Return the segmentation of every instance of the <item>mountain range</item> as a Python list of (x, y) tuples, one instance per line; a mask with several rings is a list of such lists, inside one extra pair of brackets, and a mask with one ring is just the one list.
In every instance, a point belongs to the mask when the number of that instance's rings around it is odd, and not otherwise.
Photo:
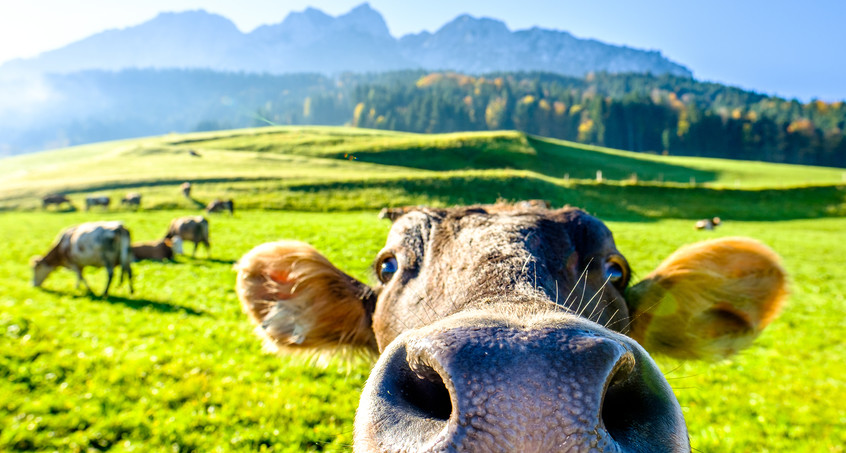
[(662, 56), (660, 52), (607, 44), (594, 40), (576, 38), (568, 32), (538, 28), (510, 31), (503, 21), (466, 15), (459, 16), (433, 33), (425, 31), (396, 38), (392, 36), (381, 14), (365, 3), (336, 18), (314, 8), (291, 13), (280, 23), (263, 26), (244, 34), (227, 18), (201, 10), (162, 14), (137, 26), (105, 31), (33, 58), (12, 60), (0, 66), (0, 76), (8, 76), (53, 73), (70, 73), (85, 70), (120, 70), (132, 68), (166, 69), (171, 68), (278, 74), (308, 72), (331, 74), (343, 72), (378, 72), (404, 69), (447, 70), (478, 74), (501, 71), (541, 71), (581, 77), (590, 72), (635, 72), (692, 77), (689, 69)]

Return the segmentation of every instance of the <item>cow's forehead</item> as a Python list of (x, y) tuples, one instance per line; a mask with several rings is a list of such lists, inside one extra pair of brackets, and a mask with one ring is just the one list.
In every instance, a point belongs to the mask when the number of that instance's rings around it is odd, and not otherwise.
[(499, 242), (522, 241), (530, 239), (522, 234), (541, 234), (546, 237), (535, 236), (535, 240), (562, 241), (572, 245), (580, 254), (588, 253), (590, 249), (614, 247), (613, 238), (610, 231), (601, 221), (579, 209), (567, 207), (555, 210), (524, 208), (507, 205), (490, 205), (465, 208), (437, 209), (422, 208), (410, 211), (396, 220), (387, 239), (386, 248), (399, 248), (417, 250), (422, 253), (434, 243), (448, 240), (452, 242), (473, 238), (486, 242)]

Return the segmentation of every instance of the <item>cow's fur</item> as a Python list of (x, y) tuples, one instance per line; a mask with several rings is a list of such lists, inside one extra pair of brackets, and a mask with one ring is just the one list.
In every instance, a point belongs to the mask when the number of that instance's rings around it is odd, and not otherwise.
[(33, 258), (32, 263), (34, 274), (33, 285), (39, 287), (51, 272), (57, 267), (65, 267), (75, 272), (78, 278), (77, 285), (82, 282), (89, 292), (93, 292), (83, 277), (83, 270), (85, 266), (105, 267), (108, 275), (103, 297), (107, 296), (113, 276), (113, 268), (121, 267), (120, 283), (128, 276), (130, 292), (134, 291), (132, 280), (130, 241), (130, 233), (121, 222), (90, 222), (70, 227), (62, 231), (46, 256)]

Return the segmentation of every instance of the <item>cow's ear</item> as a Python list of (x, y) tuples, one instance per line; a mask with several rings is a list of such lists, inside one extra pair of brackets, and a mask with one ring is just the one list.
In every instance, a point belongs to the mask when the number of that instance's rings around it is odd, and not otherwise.
[(747, 238), (722, 238), (697, 243), (680, 248), (643, 280), (629, 289), (627, 296), (632, 322), (629, 335), (651, 352), (657, 352), (684, 359), (700, 359), (715, 360), (727, 357), (748, 346), (777, 315), (787, 295), (787, 279), (777, 254), (761, 243)]
[(377, 297), (369, 287), (339, 270), (311, 246), (302, 242), (281, 241), (259, 245), (243, 256), (234, 267), (238, 272), (236, 288), (242, 307), (252, 321), (257, 325), (256, 330), (265, 340), (265, 345), (271, 350), (376, 350), (376, 341), (371, 325), (371, 317)]

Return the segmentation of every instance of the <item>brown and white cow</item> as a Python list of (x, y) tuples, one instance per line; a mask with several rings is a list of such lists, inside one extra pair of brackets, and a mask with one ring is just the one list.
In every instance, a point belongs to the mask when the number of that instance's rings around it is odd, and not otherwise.
[(152, 241), (133, 243), (131, 247), (131, 251), (135, 261), (145, 260), (158, 261), (163, 261), (165, 260), (174, 261), (174, 254), (182, 254), (182, 240), (179, 236), (175, 236), (171, 239), (163, 239)]
[(208, 204), (205, 210), (208, 213), (212, 213), (219, 212), (228, 211), (230, 215), (234, 215), (234, 203), (232, 199), (226, 200), (216, 199)]
[(113, 278), (114, 267), (121, 267), (120, 283), (128, 276), (130, 293), (134, 292), (132, 280), (130, 245), (130, 233), (121, 222), (113, 221), (91, 222), (69, 227), (62, 231), (48, 253), (42, 257), (33, 257), (32, 264), (34, 273), (33, 286), (40, 287), (51, 272), (60, 265), (77, 273), (77, 288), (82, 282), (90, 293), (94, 293), (83, 277), (83, 270), (85, 266), (105, 267), (108, 277), (102, 297), (106, 297)]
[(180, 185), (180, 189), (182, 193), (186, 198), (190, 198), (192, 186), (190, 182), (185, 182)]
[(576, 208), (549, 210), (498, 205), (412, 210), (396, 220), (373, 266), (379, 281), (373, 288), (345, 274), (307, 244), (287, 241), (263, 244), (248, 252), (238, 263), (237, 291), (244, 309), (269, 347), (284, 350), (332, 350), (354, 348), (380, 354), (363, 391), (355, 422), (355, 451), (688, 452), (690, 448), (685, 422), (673, 392), (647, 351), (687, 358), (720, 358), (747, 346), (775, 316), (786, 294), (785, 275), (774, 252), (758, 242), (744, 238), (717, 239), (682, 248), (636, 285), (629, 286), (631, 270), (604, 223)]
[[(172, 240), (177, 236), (181, 238), (181, 243), (188, 242), (193, 242), (194, 246), (192, 252), (192, 258), (196, 255), (198, 244), (204, 244), (207, 257), (210, 257), (209, 228), (208, 220), (202, 216), (188, 216), (179, 218), (173, 219), (170, 224), (164, 239), (168, 239)], [(181, 254), (182, 245), (180, 245), (179, 249)]]

